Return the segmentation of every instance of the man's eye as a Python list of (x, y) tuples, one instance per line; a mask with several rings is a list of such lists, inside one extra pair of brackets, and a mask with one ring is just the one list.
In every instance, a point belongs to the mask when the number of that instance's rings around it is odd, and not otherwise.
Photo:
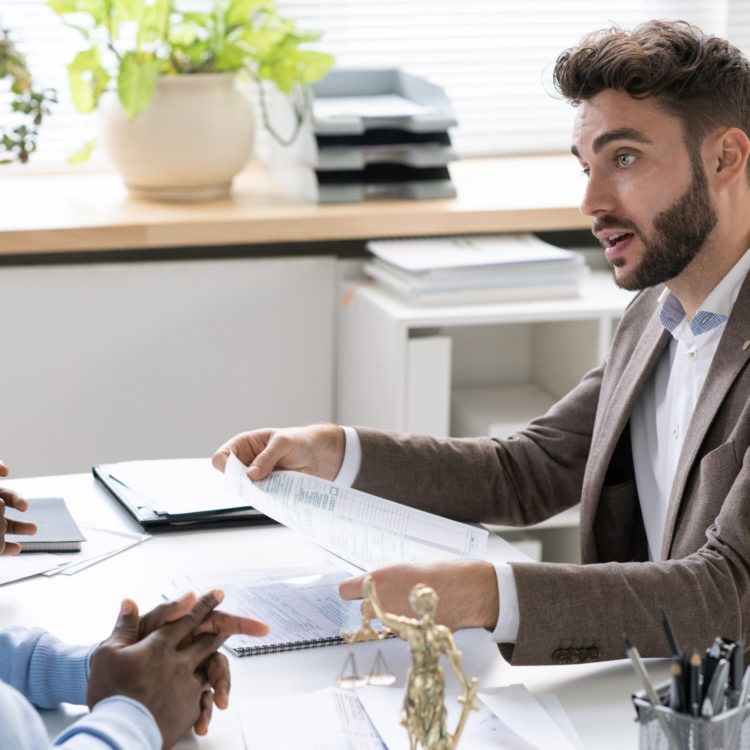
[(631, 165), (635, 160), (636, 156), (632, 154), (621, 154), (616, 157), (617, 166), (622, 167), (627, 167)]

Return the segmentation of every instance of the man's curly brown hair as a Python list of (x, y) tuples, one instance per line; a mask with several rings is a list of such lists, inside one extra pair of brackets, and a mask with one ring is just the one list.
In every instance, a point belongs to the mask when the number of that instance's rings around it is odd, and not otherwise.
[(741, 51), (722, 38), (708, 35), (686, 22), (653, 20), (639, 25), (629, 32), (616, 27), (594, 32), (585, 36), (577, 46), (561, 53), (556, 62), (553, 75), (555, 88), (574, 106), (607, 89), (622, 91), (634, 98), (656, 97), (665, 110), (681, 119), (688, 147), (698, 148), (709, 132), (722, 127), (738, 127), (750, 136), (750, 63)]

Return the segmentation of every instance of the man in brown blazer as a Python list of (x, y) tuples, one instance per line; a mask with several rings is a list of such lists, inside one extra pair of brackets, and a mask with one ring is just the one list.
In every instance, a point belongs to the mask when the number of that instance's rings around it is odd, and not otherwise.
[[(683, 23), (648, 22), (628, 33), (615, 29), (594, 33), (557, 59), (555, 86), (577, 109), (571, 149), (589, 180), (581, 206), (603, 248), (618, 286), (640, 291), (625, 313), (606, 361), (544, 415), (508, 439), (442, 439), (331, 425), (255, 431), (236, 436), (216, 452), (215, 465), (223, 469), (229, 450), (250, 466), (248, 476), (257, 480), (275, 468), (294, 469), (351, 483), (359, 489), (460, 520), (525, 525), (537, 522), (581, 502), (582, 564), (522, 563), (495, 566), (483, 561), (396, 565), (372, 573), (385, 610), (407, 614), (409, 590), (419, 581), (432, 586), (441, 597), (437, 619), (453, 629), (476, 626), (490, 628), (504, 655), (515, 664), (559, 663), (623, 658), (625, 631), (644, 656), (668, 656), (669, 648), (659, 617), (663, 606), (683, 644), (704, 648), (719, 634), (750, 646), (750, 258), (750, 64), (738, 50)], [(360, 598), (362, 578), (352, 578), (340, 587), (344, 598)]]

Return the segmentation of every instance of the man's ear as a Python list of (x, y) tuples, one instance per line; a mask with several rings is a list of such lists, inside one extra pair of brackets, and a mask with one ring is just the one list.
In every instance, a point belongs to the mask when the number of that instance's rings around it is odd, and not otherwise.
[(711, 164), (715, 165), (715, 177), (717, 189), (721, 189), (727, 187), (739, 177), (745, 175), (748, 161), (750, 157), (750, 140), (745, 132), (738, 128), (728, 128), (708, 137), (709, 144)]

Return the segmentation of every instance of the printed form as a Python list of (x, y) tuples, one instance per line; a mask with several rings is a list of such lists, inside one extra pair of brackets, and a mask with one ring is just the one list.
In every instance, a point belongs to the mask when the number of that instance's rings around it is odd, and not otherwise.
[(264, 620), (271, 627), (267, 637), (232, 636), (225, 644), (237, 656), (342, 643), (342, 631), (353, 632), (362, 622), (359, 601), (342, 601), (337, 592), (341, 581), (355, 574), (354, 569), (367, 570), (406, 561), (424, 561), (483, 557), (490, 534), (485, 529), (447, 519), (298, 472), (279, 471), (256, 483), (246, 477), (247, 468), (235, 456), (230, 456), (225, 469), (227, 490), (262, 513), (304, 536), (339, 559), (337, 563), (311, 567), (226, 571), (199, 571), (173, 580), (169, 598), (186, 590), (202, 590), (218, 586), (226, 593), (222, 608)]
[(234, 455), (230, 455), (224, 472), (231, 489), (259, 511), (291, 529), (303, 534), (325, 549), (364, 570), (371, 569), (406, 561), (424, 561), (484, 557), (489, 532), (483, 528), (451, 520), (299, 472), (279, 471), (262, 480), (253, 483), (246, 475), (247, 468)]

